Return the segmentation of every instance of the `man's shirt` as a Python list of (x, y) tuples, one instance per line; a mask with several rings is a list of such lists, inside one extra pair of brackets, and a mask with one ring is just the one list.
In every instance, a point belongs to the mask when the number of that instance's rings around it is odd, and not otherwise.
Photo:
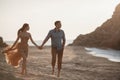
[(50, 30), (46, 38), (51, 38), (51, 43), (52, 47), (56, 47), (58, 50), (62, 49), (63, 39), (65, 41), (66, 40), (65, 37), (64, 31), (60, 29), (60, 30), (59, 30), (54, 29)]

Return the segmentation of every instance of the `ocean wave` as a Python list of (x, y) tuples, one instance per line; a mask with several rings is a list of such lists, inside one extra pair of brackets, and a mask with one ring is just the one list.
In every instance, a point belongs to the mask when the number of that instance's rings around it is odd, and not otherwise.
[(91, 54), (94, 56), (107, 58), (108, 60), (116, 62), (120, 62), (120, 50), (106, 49), (92, 48), (86, 48), (88, 47), (84, 48), (88, 51), (90, 51), (86, 53)]

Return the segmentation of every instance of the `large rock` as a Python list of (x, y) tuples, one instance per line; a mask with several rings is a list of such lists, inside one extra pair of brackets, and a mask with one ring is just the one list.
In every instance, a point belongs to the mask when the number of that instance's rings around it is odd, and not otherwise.
[(0, 47), (4, 47), (9, 46), (4, 42), (2, 37), (0, 37)]
[(19, 78), (18, 78), (14, 75), (13, 71), (14, 73), (14, 68), (6, 63), (5, 56), (1, 51), (1, 49), (2, 51), (4, 47), (8, 46), (4, 41), (2, 37), (0, 37), (0, 80), (24, 80)]
[(116, 49), (120, 49), (120, 4), (118, 4), (113, 13), (112, 18), (109, 19), (100, 26), (101, 27), (96, 28), (96, 30), (91, 33), (84, 35), (80, 35), (73, 41), (72, 45), (84, 46), (93, 47), (104, 47)]

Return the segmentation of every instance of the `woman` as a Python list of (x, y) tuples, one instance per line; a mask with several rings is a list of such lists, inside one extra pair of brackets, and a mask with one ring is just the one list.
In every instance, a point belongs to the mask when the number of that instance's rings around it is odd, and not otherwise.
[[(22, 67), (21, 73), (22, 75), (27, 74), (26, 64), (28, 53), (28, 40), (30, 39), (33, 44), (38, 48), (38, 45), (34, 42), (30, 33), (26, 31), (30, 30), (29, 29), (29, 24), (25, 23), (22, 27), (22, 28), (19, 29), (18, 32), (17, 38), (13, 45), (12, 46), (12, 47), (7, 50), (6, 53), (11, 54), (9, 53), (14, 53), (9, 51), (11, 51), (17, 48), (17, 52), (14, 52), (16, 54), (12, 55), (8, 55), (12, 57), (9, 58), (14, 58), (14, 59), (7, 59), (12, 61), (9, 61), (10, 64), (10, 62), (14, 64), (12, 65), (17, 65), (18, 61), (22, 58), (21, 57), (23, 58)], [(18, 42), (20, 38), (21, 41), (18, 43)], [(17, 56), (17, 59), (15, 59), (16, 58)]]

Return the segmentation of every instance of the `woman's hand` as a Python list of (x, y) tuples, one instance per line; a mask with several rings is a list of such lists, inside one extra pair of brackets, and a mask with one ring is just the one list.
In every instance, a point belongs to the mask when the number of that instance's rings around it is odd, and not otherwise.
[(5, 49), (1, 52), (3, 53), (6, 53), (11, 50), (13, 49), (10, 48), (6, 50)]

